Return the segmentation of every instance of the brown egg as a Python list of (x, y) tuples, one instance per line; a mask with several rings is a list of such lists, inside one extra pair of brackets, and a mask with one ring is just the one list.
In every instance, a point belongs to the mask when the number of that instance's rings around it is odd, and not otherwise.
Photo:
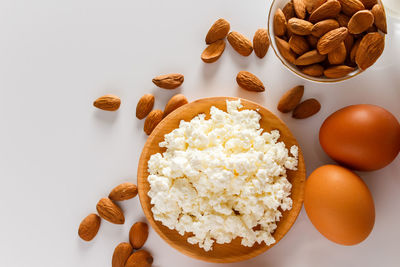
[(359, 176), (346, 168), (335, 165), (326, 165), (318, 168), (310, 175), (306, 183), (305, 197), (304, 202), (305, 209), (309, 218), (318, 231), (327, 238), (336, 243), (344, 245), (354, 245), (359, 243), (368, 237), (373, 228), (375, 220), (375, 212), (373, 198), (368, 188)]
[(396, 157), (400, 150), (400, 125), (396, 118), (388, 111), (380, 107), (372, 105), (363, 104), (349, 106), (339, 110), (330, 115), (324, 122), (320, 128), (319, 137), (320, 143), (325, 152), (333, 159), (339, 163), (355, 170), (368, 171), (376, 170), (384, 167), (393, 161)]

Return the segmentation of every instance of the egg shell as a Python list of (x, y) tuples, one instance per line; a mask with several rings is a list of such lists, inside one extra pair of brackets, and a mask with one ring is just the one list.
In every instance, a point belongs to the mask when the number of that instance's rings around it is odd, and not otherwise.
[(333, 242), (343, 245), (354, 245), (359, 243), (366, 239), (372, 230), (375, 222), (375, 210), (372, 196), (367, 186), (359, 176), (350, 170), (340, 166), (334, 165), (325, 165), (316, 169), (309, 177), (306, 183), (304, 205), (308, 216), (314, 226), (320, 233)]
[(339, 110), (330, 115), (324, 122), (320, 128), (319, 137), (320, 143), (325, 152), (333, 159), (339, 163), (354, 170), (367, 171), (371, 171), (383, 168), (392, 162), (396, 157), (400, 150), (400, 125), (396, 118), (388, 111), (378, 106), (365, 104), (349, 106)]

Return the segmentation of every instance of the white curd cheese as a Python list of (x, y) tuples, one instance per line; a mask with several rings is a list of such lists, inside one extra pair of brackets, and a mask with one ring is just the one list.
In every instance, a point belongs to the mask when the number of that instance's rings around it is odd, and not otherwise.
[(192, 244), (197, 244), (206, 251), (211, 250), (214, 242), (220, 244), (229, 243), (236, 237), (242, 237), (241, 245), (250, 246), (264, 241), (267, 246), (276, 242), (272, 235), (282, 215), (280, 210), (290, 210), (293, 202), (290, 197), (291, 185), (287, 178), (286, 169), (296, 170), (298, 159), (298, 149), (295, 145), (290, 148), (290, 153), (283, 142), (277, 142), (280, 135), (278, 130), (263, 133), (259, 123), (261, 117), (259, 113), (253, 110), (241, 110), (240, 100), (227, 102), (227, 113), (213, 106), (210, 111), (211, 118), (206, 120), (204, 114), (200, 114), (189, 122), (181, 121), (180, 127), (165, 135), (165, 140), (158, 145), (166, 148), (166, 152), (152, 155), (148, 163), (150, 190), (148, 194), (151, 200), (154, 219), (171, 229), (176, 229), (182, 236), (187, 232), (194, 234), (186, 240)]

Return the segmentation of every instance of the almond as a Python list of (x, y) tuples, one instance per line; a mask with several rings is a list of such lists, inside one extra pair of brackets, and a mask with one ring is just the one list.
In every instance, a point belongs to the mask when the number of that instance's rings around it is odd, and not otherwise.
[(365, 7), (367, 9), (371, 9), (374, 5), (378, 3), (378, 1), (376, 0), (361, 0), (361, 1)]
[(153, 262), (153, 258), (149, 252), (145, 250), (140, 250), (135, 252), (128, 258), (128, 259), (125, 265), (125, 267), (149, 267), (151, 266)]
[(310, 65), (312, 64), (321, 62), (325, 60), (326, 59), (326, 55), (322, 55), (316, 50), (312, 50), (302, 55), (295, 60), (295, 65), (301, 66)]
[(310, 75), (308, 76), (319, 77), (323, 75), (324, 67), (318, 64), (312, 64), (314, 65), (310, 65), (305, 67), (301, 70), (304, 74)]
[(323, 20), (317, 23), (313, 26), (311, 34), (316, 37), (320, 37), (324, 35), (326, 33), (334, 29), (339, 28), (339, 24), (336, 20), (332, 19), (326, 19), (328, 20)]
[(384, 50), (385, 42), (384, 38), (381, 34), (377, 33), (368, 33), (363, 37), (357, 50), (355, 60), (360, 69), (364, 70), (373, 65), (380, 56)]
[(322, 54), (327, 54), (340, 45), (340, 43), (344, 41), (348, 34), (348, 29), (344, 27), (341, 27), (330, 31), (321, 37), (318, 42), (317, 47), (319, 53)]
[(328, 1), (326, 0), (306, 0), (306, 8), (309, 14), (310, 14), (315, 10)]
[(285, 16), (281, 9), (278, 8), (275, 13), (273, 23), (274, 30), (274, 34), (278, 36), (282, 36), (285, 35), (286, 31), (287, 23)]
[(150, 113), (153, 108), (155, 100), (155, 99), (154, 95), (150, 94), (146, 94), (142, 96), (137, 104), (136, 109), (136, 117), (141, 120), (142, 119), (143, 119)]
[(351, 50), (350, 55), (350, 61), (353, 63), (355, 63), (356, 54), (360, 44), (361, 40), (362, 39), (358, 39), (354, 44)]
[(268, 51), (270, 43), (267, 29), (258, 29), (255, 34), (253, 40), (254, 51), (256, 55), (260, 58), (263, 58), (266, 54)]
[(343, 64), (346, 58), (347, 54), (346, 48), (344, 42), (341, 43), (341, 44), (329, 53), (328, 54), (328, 60), (330, 64), (335, 65)]
[(312, 48), (316, 48), (317, 44), (319, 39), (316, 37), (312, 35), (308, 35), (310, 36), (307, 36), (307, 40), (310, 45)]
[(119, 244), (118, 244), (114, 251), (112, 258), (112, 267), (124, 267), (128, 259), (131, 255), (133, 251), (131, 244), (124, 242)]
[(165, 117), (170, 113), (176, 109), (188, 103), (188, 101), (186, 97), (182, 94), (178, 94), (174, 96), (170, 98), (170, 99), (167, 103), (164, 109), (164, 113), (163, 116)]
[(122, 201), (127, 200), (133, 198), (137, 195), (138, 191), (137, 187), (136, 185), (132, 183), (127, 182), (119, 185), (114, 188), (113, 188), (108, 197), (113, 201)]
[(114, 95), (109, 94), (101, 97), (100, 97), (94, 101), (93, 105), (98, 108), (103, 110), (110, 111), (114, 111), (119, 109), (121, 102), (120, 98), (119, 97)]
[(230, 33), (229, 33), (227, 38), (229, 43), (234, 49), (236, 51), (241, 55), (244, 56), (248, 56), (252, 53), (253, 49), (251, 41), (248, 38), (241, 34), (237, 32), (232, 32)]
[(81, 238), (82, 239), (86, 241), (91, 241), (97, 234), (100, 227), (101, 220), (99, 216), (96, 214), (89, 214), (88, 216), (84, 218), (80, 224), (78, 231), (78, 234)]
[(220, 40), (226, 37), (229, 32), (230, 28), (230, 26), (229, 22), (222, 18), (220, 19), (219, 19), (212, 25), (207, 34), (205, 40), (206, 44), (210, 44), (218, 40)]
[(321, 108), (321, 104), (316, 99), (312, 98), (306, 100), (301, 103), (295, 108), (293, 112), (292, 117), (296, 119), (304, 119), (309, 117), (317, 113), (318, 113)]
[(288, 27), (291, 31), (293, 33), (299, 35), (307, 35), (311, 34), (311, 31), (313, 27), (313, 24), (308, 21), (301, 19), (295, 18), (291, 18), (288, 22)]
[(305, 18), (306, 14), (306, 9), (305, 0), (293, 0), (293, 4), (295, 12), (298, 18), (303, 19)]
[(100, 217), (112, 223), (117, 224), (124, 224), (125, 220), (123, 212), (113, 201), (108, 198), (102, 198), (97, 204), (96, 208), (98, 213)]
[(365, 9), (365, 8), (361, 1), (357, 0), (339, 0), (340, 3), (342, 8), (342, 11), (345, 15), (350, 16), (359, 11)]
[(366, 31), (366, 33), (377, 32), (378, 32), (378, 28), (374, 25), (371, 25)]
[(354, 43), (354, 39), (353, 35), (350, 34), (345, 38), (344, 43), (346, 50), (346, 54), (349, 55), (350, 55), (351, 49), (352, 48)]
[(178, 74), (174, 73), (175, 74), (171, 74), (161, 75), (156, 77), (152, 79), (152, 82), (157, 86), (164, 89), (174, 89), (180, 86), (184, 81), (184, 77), (182, 74)]
[(374, 23), (378, 29), (387, 34), (387, 28), (386, 15), (384, 9), (381, 5), (377, 4), (375, 5), (374, 5), (371, 11), (374, 16)]
[(305, 53), (310, 50), (310, 47), (305, 37), (297, 35), (292, 35), (289, 41), (290, 48), (297, 54), (301, 55)]
[(354, 71), (355, 69), (352, 67), (344, 65), (338, 65), (340, 66), (335, 66), (325, 69), (324, 74), (326, 77), (331, 78), (340, 78), (345, 76)]
[(323, 4), (312, 12), (309, 18), (309, 22), (315, 23), (319, 21), (331, 18), (334, 18), (339, 14), (341, 10), (341, 6), (338, 0), (331, 0)]
[(278, 104), (277, 108), (280, 112), (285, 113), (292, 111), (300, 102), (302, 97), (303, 97), (304, 91), (304, 86), (298, 86), (294, 87), (286, 92), (285, 93), (281, 98)]
[(366, 10), (362, 10), (357, 12), (350, 18), (348, 25), (348, 27), (349, 33), (354, 34), (359, 34), (365, 31), (374, 24), (374, 16), (370, 11)]
[(149, 231), (148, 225), (146, 223), (142, 222), (136, 222), (131, 228), (129, 234), (129, 240), (131, 244), (134, 249), (140, 249), (145, 243), (148, 237)]
[(289, 43), (284, 40), (277, 37), (275, 38), (277, 47), (281, 55), (289, 62), (293, 64), (295, 64), (294, 63), (296, 59), (296, 55), (290, 48), (290, 47)]
[(201, 59), (206, 63), (212, 63), (217, 61), (221, 56), (225, 49), (226, 44), (225, 41), (226, 40), (219, 40), (214, 42), (208, 46), (206, 48), (201, 55)]
[(350, 19), (350, 17), (341, 13), (337, 16), (337, 20), (338, 22), (340, 27), (347, 27), (348, 25), (348, 23)]
[(253, 74), (249, 72), (245, 71), (240, 71), (237, 75), (236, 80), (239, 86), (244, 89), (250, 91), (257, 92), (261, 92), (265, 91), (265, 88), (262, 82)]
[(163, 117), (163, 111), (159, 110), (153, 110), (147, 117), (144, 124), (144, 132), (148, 135), (152, 134), (151, 133), (158, 124), (162, 121)]
[(286, 21), (295, 16), (295, 13), (293, 3), (292, 1), (291, 1), (287, 3), (282, 10), (284, 14), (285, 15)]

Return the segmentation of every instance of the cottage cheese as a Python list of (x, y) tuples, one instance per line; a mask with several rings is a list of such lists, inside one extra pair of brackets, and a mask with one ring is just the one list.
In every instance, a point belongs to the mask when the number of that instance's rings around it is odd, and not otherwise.
[(166, 152), (152, 155), (148, 163), (150, 190), (148, 194), (151, 200), (154, 219), (171, 229), (176, 229), (182, 236), (187, 232), (194, 234), (186, 240), (192, 244), (197, 244), (206, 251), (211, 250), (214, 242), (220, 244), (229, 243), (236, 237), (242, 237), (241, 245), (252, 246), (256, 243), (265, 242), (266, 246), (276, 242), (272, 235), (282, 215), (281, 210), (290, 210), (293, 202), (290, 197), (291, 185), (286, 176), (286, 169), (296, 170), (298, 159), (298, 146), (292, 146), (289, 152), (284, 143), (277, 141), (280, 135), (278, 130), (262, 133), (259, 122), (261, 116), (254, 110), (239, 110), (242, 106), (239, 101), (227, 101), (227, 113), (213, 106), (210, 111), (211, 118), (206, 120), (204, 114), (200, 114), (189, 122), (181, 121), (180, 127), (165, 135), (165, 140), (158, 145), (166, 148)]

